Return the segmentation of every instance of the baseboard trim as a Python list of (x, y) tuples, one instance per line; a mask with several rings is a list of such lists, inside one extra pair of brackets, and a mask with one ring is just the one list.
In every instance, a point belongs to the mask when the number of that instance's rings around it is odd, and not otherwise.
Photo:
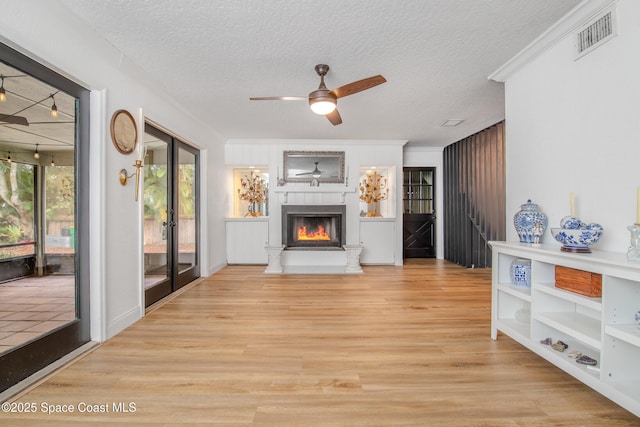
[(119, 316), (107, 325), (107, 340), (113, 337), (138, 321), (141, 317), (141, 310), (140, 306), (136, 306)]
[(17, 399), (45, 381), (58, 371), (62, 370), (71, 365), (100, 346), (100, 343), (92, 341), (83, 345), (69, 353), (11, 387), (0, 393), (0, 402), (12, 401)]

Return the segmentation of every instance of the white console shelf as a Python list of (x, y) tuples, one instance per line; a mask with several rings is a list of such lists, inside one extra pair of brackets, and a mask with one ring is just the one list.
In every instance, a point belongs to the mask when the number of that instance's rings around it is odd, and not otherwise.
[[(496, 340), (500, 331), (631, 412), (640, 418), (640, 328), (635, 324), (634, 315), (640, 308), (640, 263), (626, 260), (626, 255), (595, 250), (589, 254), (577, 254), (562, 252), (557, 244), (542, 244), (538, 245), (515, 242), (494, 242), (490, 242), (492, 249), (492, 304), (491, 337)], [(561, 266), (602, 274), (602, 297), (594, 299), (555, 287), (555, 266)], [(512, 262), (517, 258), (531, 260), (531, 288), (517, 287), (512, 284), (510, 271)], [(574, 350), (597, 360), (597, 365), (592, 367), (580, 364), (568, 356)], [(555, 344), (559, 339), (570, 346), (561, 353), (540, 342), (549, 336)]]

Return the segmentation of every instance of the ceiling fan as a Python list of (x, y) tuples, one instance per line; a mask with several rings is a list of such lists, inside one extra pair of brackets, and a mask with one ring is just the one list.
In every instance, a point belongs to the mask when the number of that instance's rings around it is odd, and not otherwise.
[(324, 77), (328, 72), (330, 68), (327, 64), (319, 64), (314, 67), (316, 72), (320, 77), (321, 81), (318, 89), (312, 92), (307, 96), (279, 96), (257, 97), (251, 97), (250, 100), (308, 100), (311, 110), (317, 114), (326, 116), (327, 118), (334, 126), (342, 123), (341, 117), (337, 109), (337, 99), (357, 93), (371, 88), (386, 82), (386, 79), (380, 75), (370, 77), (347, 84), (335, 89), (329, 90), (324, 83)]
[(0, 125), (13, 124), (27, 126), (29, 126), (29, 123), (26, 117), (20, 116), (10, 115), (0, 114)]
[(308, 175), (312, 175), (314, 178), (318, 178), (322, 175), (322, 171), (319, 170), (318, 167), (319, 162), (317, 161), (313, 163), (315, 163), (315, 167), (313, 171), (305, 172), (301, 173), (297, 173), (296, 176)]

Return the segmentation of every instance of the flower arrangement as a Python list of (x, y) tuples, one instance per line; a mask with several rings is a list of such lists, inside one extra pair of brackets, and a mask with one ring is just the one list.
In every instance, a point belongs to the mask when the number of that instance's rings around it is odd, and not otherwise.
[(253, 217), (261, 216), (261, 212), (258, 210), (256, 205), (267, 202), (268, 198), (268, 183), (258, 175), (251, 171), (249, 175), (243, 176), (240, 180), (240, 184), (241, 188), (238, 189), (238, 193), (240, 200), (249, 201), (249, 211), (245, 216), (250, 215)]
[(382, 215), (379, 212), (379, 202), (388, 198), (389, 190), (387, 187), (387, 179), (376, 171), (368, 171), (366, 176), (361, 180), (359, 188), (360, 190), (360, 200), (368, 204), (368, 211), (366, 215), (368, 217), (378, 217)]

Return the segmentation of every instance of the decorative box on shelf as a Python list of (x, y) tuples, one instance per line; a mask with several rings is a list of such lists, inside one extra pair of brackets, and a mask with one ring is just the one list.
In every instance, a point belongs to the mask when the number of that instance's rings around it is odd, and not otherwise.
[(602, 275), (581, 270), (555, 265), (555, 285), (556, 287), (580, 294), (589, 297), (602, 297)]

